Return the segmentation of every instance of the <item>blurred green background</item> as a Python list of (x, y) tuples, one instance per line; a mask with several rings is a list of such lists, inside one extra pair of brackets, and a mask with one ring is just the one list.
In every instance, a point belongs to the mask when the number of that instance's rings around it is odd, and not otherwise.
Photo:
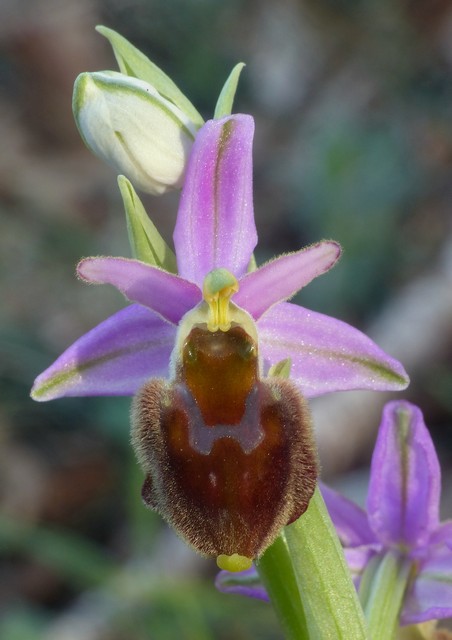
[[(176, 81), (206, 118), (211, 117), (221, 86), (235, 62), (246, 62), (234, 109), (255, 116), (255, 207), (259, 239), (258, 261), (327, 237), (342, 243), (345, 255), (337, 268), (297, 297), (304, 305), (338, 317), (382, 337), (398, 358), (406, 353), (413, 384), (404, 395), (422, 406), (439, 448), (448, 499), (452, 446), (452, 121), (452, 6), (448, 0), (230, 0), (2, 0), (0, 7), (1, 84), (0, 109), (0, 443), (0, 638), (7, 640), (218, 640), (276, 639), (282, 637), (267, 605), (217, 593), (213, 586), (215, 567), (186, 548), (140, 501), (141, 476), (128, 443), (129, 398), (72, 399), (37, 405), (28, 398), (32, 381), (69, 343), (124, 304), (119, 294), (108, 288), (88, 287), (75, 279), (74, 266), (80, 257), (94, 254), (129, 255), (124, 218), (115, 175), (84, 148), (71, 117), (72, 84), (78, 72), (117, 68), (107, 42), (93, 30), (98, 23), (114, 28), (144, 51)], [(343, 457), (324, 444), (324, 474), (355, 472), (334, 481), (352, 484), (354, 493), (361, 495), (377, 422), (371, 424), (368, 439), (349, 456), (351, 443)], [(143, 197), (147, 210), (169, 241), (174, 227), (177, 193), (158, 198)]]

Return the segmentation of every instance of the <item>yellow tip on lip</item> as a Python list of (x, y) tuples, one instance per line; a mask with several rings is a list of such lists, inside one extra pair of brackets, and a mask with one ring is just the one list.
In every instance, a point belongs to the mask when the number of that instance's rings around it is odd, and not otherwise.
[(204, 300), (209, 304), (209, 319), (207, 325), (209, 331), (214, 332), (218, 330), (229, 331), (231, 324), (229, 309), (229, 304), (231, 296), (238, 291), (239, 286), (236, 278), (226, 269), (221, 268), (215, 269), (208, 273), (204, 280), (203, 287), (203, 294)]
[(219, 568), (230, 572), (238, 572), (246, 570), (252, 567), (252, 559), (245, 556), (242, 556), (236, 553), (230, 555), (226, 555), (222, 554), (218, 556), (216, 561)]

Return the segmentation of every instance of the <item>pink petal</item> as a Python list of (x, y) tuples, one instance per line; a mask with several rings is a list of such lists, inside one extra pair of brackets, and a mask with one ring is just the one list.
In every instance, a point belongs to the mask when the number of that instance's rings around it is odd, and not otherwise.
[(34, 384), (31, 395), (35, 400), (44, 401), (66, 396), (125, 395), (134, 395), (149, 377), (167, 377), (170, 354), (174, 344), (176, 328), (148, 309), (139, 305), (132, 305), (115, 314), (81, 337), (70, 347), (45, 371), (38, 376)]
[(398, 390), (407, 387), (408, 378), (401, 364), (389, 356), (364, 334), (343, 322), (290, 303), (281, 303), (268, 311), (258, 322), (261, 353), (264, 359), (265, 368), (287, 358), (291, 358), (292, 364), (291, 375), (306, 397), (318, 396), (328, 392), (355, 389)]
[(241, 572), (233, 573), (226, 571), (220, 571), (215, 580), (215, 585), (218, 590), (224, 593), (230, 593), (240, 595), (269, 602), (269, 597), (254, 566), (251, 568)]
[(166, 271), (139, 261), (123, 258), (100, 257), (83, 259), (77, 267), (78, 274), (81, 278), (91, 283), (112, 284), (130, 300), (146, 306), (170, 322), (177, 324), (185, 313), (199, 303), (202, 297), (200, 289), (194, 284)]
[(342, 544), (346, 547), (355, 547), (376, 542), (376, 538), (369, 526), (366, 512), (353, 502), (332, 489), (321, 483), (320, 488), (330, 516), (336, 529)]
[(433, 549), (430, 556), (421, 564), (420, 571), (406, 594), (402, 616), (402, 624), (413, 624), (431, 620), (452, 617), (452, 552), (445, 544)]
[(448, 520), (441, 523), (435, 531), (431, 535), (428, 544), (432, 546), (440, 544), (445, 543), (452, 549), (452, 520)]
[(296, 252), (281, 256), (265, 264), (255, 271), (248, 274), (240, 280), (240, 287), (238, 293), (234, 296), (233, 301), (245, 309), (257, 320), (272, 306), (291, 297), (315, 278), (329, 270), (339, 259), (341, 251), (340, 246), (334, 242), (321, 242)]
[(179, 274), (201, 287), (206, 274), (214, 268), (226, 268), (238, 277), (244, 274), (257, 241), (253, 210), (252, 183), (252, 147), (254, 124), (252, 117), (247, 115), (235, 115), (221, 119), (208, 121), (198, 132), (191, 153), (186, 173), (174, 235)]
[(428, 543), (432, 533), (439, 525), (440, 468), (435, 450), (421, 412), (416, 406), (404, 401), (393, 401), (385, 406), (376, 444), (372, 458), (371, 473), (367, 504), (369, 523), (378, 538), (387, 545), (401, 545), (404, 550), (408, 547), (418, 548)]

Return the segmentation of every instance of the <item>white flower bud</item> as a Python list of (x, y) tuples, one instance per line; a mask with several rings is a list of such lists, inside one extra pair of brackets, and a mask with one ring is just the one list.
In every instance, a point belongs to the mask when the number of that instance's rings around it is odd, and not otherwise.
[(181, 110), (163, 96), (152, 86), (146, 82), (117, 72), (106, 71), (80, 74), (74, 84), (73, 106), (74, 117), (83, 140), (92, 152), (111, 165), (120, 173), (125, 174), (137, 188), (149, 193), (159, 194), (182, 185), (185, 166), (198, 128)]

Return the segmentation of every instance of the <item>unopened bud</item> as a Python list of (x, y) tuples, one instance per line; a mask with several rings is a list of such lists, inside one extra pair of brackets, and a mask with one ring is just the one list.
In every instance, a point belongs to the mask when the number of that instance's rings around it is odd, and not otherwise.
[(79, 74), (74, 86), (73, 103), (74, 116), (82, 138), (91, 151), (111, 165), (120, 173), (125, 174), (137, 188), (156, 195), (182, 186), (185, 167), (198, 127), (177, 107), (163, 96), (152, 86), (145, 81), (116, 72), (105, 71)]

